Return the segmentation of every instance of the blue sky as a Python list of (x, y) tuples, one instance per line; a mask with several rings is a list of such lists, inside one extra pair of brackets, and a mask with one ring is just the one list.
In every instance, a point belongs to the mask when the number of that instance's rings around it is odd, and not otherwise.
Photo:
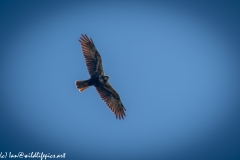
[[(55, 154), (66, 153), (67, 159), (205, 159), (235, 159), (240, 158), (239, 151), (240, 140), (239, 115), (239, 67), (239, 14), (237, 2), (228, 3), (223, 1), (218, 3), (159, 2), (154, 1), (146, 2), (110, 2), (106, 1), (91, 3), (81, 1), (21, 2), (14, 1), (8, 2), (1, 1), (1, 54), (1, 127), (1, 145), (0, 152), (11, 151), (17, 153), (22, 151), (26, 153), (38, 151)], [(75, 80), (81, 80), (89, 78), (83, 55), (78, 40), (81, 34), (86, 34), (92, 38), (102, 58), (105, 73), (110, 77), (109, 82), (119, 94), (126, 109), (126, 118), (122, 121), (116, 120), (114, 115), (100, 98), (93, 86), (82, 93), (77, 90), (74, 84)]]

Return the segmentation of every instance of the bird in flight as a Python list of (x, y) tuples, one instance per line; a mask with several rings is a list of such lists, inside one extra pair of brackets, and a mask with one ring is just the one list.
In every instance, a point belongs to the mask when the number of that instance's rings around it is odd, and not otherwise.
[(124, 119), (126, 109), (125, 108), (122, 103), (119, 95), (118, 94), (108, 82), (109, 76), (105, 75), (103, 69), (101, 57), (94, 44), (91, 38), (88, 38), (86, 34), (84, 34), (80, 37), (79, 41), (81, 45), (86, 64), (90, 77), (88, 80), (79, 80), (75, 81), (75, 84), (77, 88), (80, 92), (82, 92), (86, 89), (91, 86), (94, 86), (102, 99), (112, 111), (116, 116), (117, 119)]

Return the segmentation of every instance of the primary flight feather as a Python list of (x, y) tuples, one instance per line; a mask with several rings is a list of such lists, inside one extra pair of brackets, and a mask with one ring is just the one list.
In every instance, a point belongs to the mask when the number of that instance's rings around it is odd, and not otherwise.
[(98, 93), (102, 99), (112, 111), (116, 116), (117, 119), (124, 119), (126, 109), (124, 107), (118, 94), (112, 87), (109, 83), (108, 81), (109, 77), (105, 75), (103, 70), (101, 57), (94, 44), (91, 38), (88, 38), (86, 34), (85, 34), (79, 39), (80, 45), (81, 43), (82, 50), (85, 60), (90, 77), (90, 79), (86, 80), (79, 81), (79, 80), (75, 82), (77, 89), (81, 92), (82, 92), (90, 86), (95, 86), (96, 89)]

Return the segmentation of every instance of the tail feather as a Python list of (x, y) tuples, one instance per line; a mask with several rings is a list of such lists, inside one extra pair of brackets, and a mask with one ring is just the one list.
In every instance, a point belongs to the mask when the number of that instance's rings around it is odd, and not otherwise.
[(87, 80), (84, 80), (80, 81), (76, 81), (75, 84), (77, 88), (80, 92), (82, 92), (90, 86), (88, 82), (90, 81)]

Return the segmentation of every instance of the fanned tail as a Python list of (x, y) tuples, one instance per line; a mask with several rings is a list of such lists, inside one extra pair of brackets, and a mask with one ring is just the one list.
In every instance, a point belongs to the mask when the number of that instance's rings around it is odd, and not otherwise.
[(77, 88), (80, 92), (82, 92), (90, 86), (89, 84), (89, 80), (83, 80), (81, 81), (76, 81), (75, 84)]

